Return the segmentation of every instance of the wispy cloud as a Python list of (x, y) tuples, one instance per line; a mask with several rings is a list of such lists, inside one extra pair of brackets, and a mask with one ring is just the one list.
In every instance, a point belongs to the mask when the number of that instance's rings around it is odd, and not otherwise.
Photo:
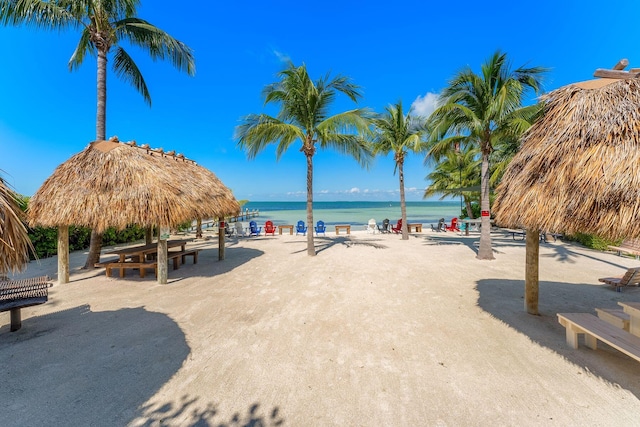
[(416, 116), (427, 117), (434, 111), (437, 106), (438, 94), (428, 92), (423, 96), (419, 96), (415, 99), (411, 105), (412, 114)]
[(280, 51), (276, 49), (272, 49), (273, 54), (278, 60), (279, 61), (283, 63), (287, 63), (291, 62), (291, 57), (287, 54)]

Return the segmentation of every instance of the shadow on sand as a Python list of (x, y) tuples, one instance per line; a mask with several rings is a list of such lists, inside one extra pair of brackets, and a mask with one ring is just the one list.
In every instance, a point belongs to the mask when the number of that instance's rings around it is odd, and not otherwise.
[(179, 370), (190, 351), (183, 333), (174, 321), (164, 314), (147, 311), (143, 308), (125, 308), (114, 311), (92, 312), (88, 304), (70, 309), (28, 319), (19, 331), (10, 334), (8, 324), (0, 327), (0, 362), (2, 369), (0, 376), (0, 399), (6, 409), (2, 417), (2, 426), (46, 425), (51, 426), (126, 425), (137, 413), (140, 407), (152, 396)]
[(186, 427), (272, 427), (284, 425), (284, 421), (277, 406), (266, 413), (260, 409), (260, 403), (253, 403), (244, 415), (238, 412), (228, 417), (222, 416), (214, 404), (208, 403), (203, 407), (199, 404), (198, 399), (183, 395), (179, 403), (168, 403), (141, 408), (141, 416), (132, 423), (136, 426), (149, 427), (159, 425), (180, 425)]
[[(565, 330), (557, 321), (557, 312), (585, 312), (595, 314), (595, 308), (618, 308), (617, 301), (640, 301), (640, 289), (633, 287), (619, 294), (608, 287), (558, 282), (539, 282), (539, 307), (541, 312), (539, 316), (527, 314), (524, 307), (524, 280), (484, 279), (476, 283), (479, 294), (478, 305), (487, 312), (537, 343), (552, 350), (578, 366), (585, 367), (589, 371), (609, 382), (628, 390), (640, 399), (640, 382), (637, 377), (638, 362), (605, 344), (599, 343), (597, 351), (585, 347), (581, 337), (579, 350), (572, 350), (565, 342)], [(577, 293), (587, 297), (576, 298)]]

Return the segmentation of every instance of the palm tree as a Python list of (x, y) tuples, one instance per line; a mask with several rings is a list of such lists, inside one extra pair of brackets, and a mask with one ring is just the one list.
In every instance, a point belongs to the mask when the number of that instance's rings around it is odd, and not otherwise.
[[(440, 160), (435, 166), (434, 170), (427, 175), (426, 179), (432, 183), (425, 189), (424, 198), (440, 194), (442, 200), (446, 197), (462, 197), (467, 216), (472, 219), (473, 215), (471, 203), (479, 199), (480, 177), (480, 166), (479, 153), (476, 146), (467, 146), (457, 150), (449, 150)], [(478, 187), (478, 191), (471, 190), (474, 187)], [(427, 158), (431, 159), (432, 157), (428, 155)]]
[[(113, 52), (113, 69), (116, 75), (131, 84), (144, 98), (147, 103), (151, 106), (151, 97), (144, 79), (139, 69), (131, 57), (121, 45), (122, 41), (126, 40), (132, 45), (144, 50), (155, 60), (169, 60), (179, 71), (185, 71), (190, 75), (195, 75), (195, 62), (193, 54), (189, 47), (145, 20), (135, 17), (140, 0), (0, 0), (0, 20), (3, 24), (17, 25), (24, 24), (46, 29), (64, 29), (68, 27), (81, 28), (80, 40), (69, 62), (70, 70), (78, 69), (88, 55), (97, 57), (97, 95), (96, 140), (106, 140), (107, 63), (109, 54)], [(92, 232), (89, 253), (84, 268), (92, 268), (99, 257), (102, 239), (100, 234)]]
[(533, 116), (532, 111), (539, 107), (522, 107), (525, 96), (532, 90), (537, 94), (541, 89), (541, 74), (547, 70), (539, 67), (511, 70), (506, 54), (498, 51), (482, 66), (480, 75), (476, 74), (468, 67), (456, 74), (443, 91), (440, 97), (439, 107), (430, 115), (428, 126), (431, 131), (431, 139), (441, 146), (451, 146), (462, 139), (475, 143), (480, 149), (482, 162), (481, 171), (481, 200), (482, 222), (480, 243), (477, 258), (485, 260), (494, 258), (491, 244), (489, 188), (490, 172), (490, 156), (494, 147), (502, 140), (521, 136), (528, 118)]
[(404, 172), (404, 161), (409, 152), (419, 153), (426, 149), (426, 143), (422, 140), (423, 130), (420, 119), (411, 115), (411, 111), (404, 115), (402, 102), (398, 101), (395, 105), (389, 105), (384, 113), (374, 118), (373, 123), (375, 130), (373, 142), (374, 153), (386, 155), (392, 152), (394, 156), (395, 167), (394, 174), (397, 170), (399, 178), (400, 199), (402, 223), (402, 240), (408, 240), (408, 234), (406, 211)]
[[(329, 108), (339, 91), (355, 102), (361, 97), (358, 86), (354, 85), (348, 77), (338, 76), (331, 79), (328, 75), (315, 81), (310, 80), (305, 64), (297, 67), (290, 63), (288, 67), (278, 73), (279, 81), (266, 86), (263, 92), (266, 104), (275, 103), (280, 105), (280, 110), (276, 118), (265, 114), (251, 114), (243, 118), (243, 123), (236, 128), (236, 138), (240, 147), (246, 150), (248, 157), (252, 159), (270, 144), (276, 144), (276, 154), (277, 160), (296, 141), (300, 141), (301, 145), (300, 151), (305, 155), (307, 164), (307, 224), (313, 227), (313, 157), (317, 149), (333, 148), (341, 153), (350, 155), (363, 166), (367, 166), (372, 156), (369, 146), (365, 138), (369, 123), (366, 110), (355, 108), (329, 117)], [(307, 252), (310, 257), (315, 255), (313, 233), (309, 232), (307, 236)]]

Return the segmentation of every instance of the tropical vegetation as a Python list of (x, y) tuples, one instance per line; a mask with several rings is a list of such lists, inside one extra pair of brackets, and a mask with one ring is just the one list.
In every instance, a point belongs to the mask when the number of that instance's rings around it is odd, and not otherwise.
[(480, 74), (476, 74), (467, 66), (452, 78), (440, 95), (439, 106), (429, 118), (430, 140), (433, 144), (429, 154), (437, 159), (456, 144), (474, 144), (479, 148), (481, 155), (481, 198), (482, 224), (480, 242), (477, 259), (494, 259), (491, 242), (490, 229), (490, 157), (496, 146), (502, 141), (511, 141), (518, 140), (540, 114), (541, 108), (539, 104), (523, 106), (526, 97), (530, 92), (539, 93), (541, 89), (541, 78), (546, 69), (539, 67), (511, 69), (506, 53), (497, 51), (482, 65)]
[[(361, 96), (360, 90), (348, 77), (342, 76), (331, 77), (327, 75), (314, 81), (310, 78), (305, 63), (299, 66), (289, 63), (287, 67), (278, 73), (280, 80), (265, 87), (263, 93), (265, 104), (279, 104), (279, 113), (274, 117), (264, 113), (248, 115), (242, 119), (243, 123), (236, 127), (235, 137), (238, 141), (238, 146), (245, 150), (250, 159), (254, 158), (268, 146), (275, 143), (277, 160), (296, 142), (300, 143), (300, 150), (306, 158), (307, 170), (307, 225), (313, 227), (313, 158), (317, 150), (330, 148), (352, 157), (362, 166), (367, 166), (372, 158), (372, 153), (366, 137), (369, 130), (370, 121), (366, 109), (357, 108), (330, 116), (330, 107), (338, 94), (342, 93), (355, 103)], [(307, 252), (310, 257), (316, 255), (313, 232), (307, 232)]]
[[(108, 57), (112, 53), (113, 70), (116, 76), (131, 84), (144, 98), (147, 103), (151, 106), (151, 96), (145, 81), (139, 68), (121, 44), (126, 40), (131, 45), (148, 53), (153, 60), (169, 60), (178, 70), (186, 72), (190, 75), (195, 75), (195, 61), (192, 51), (187, 45), (171, 36), (159, 28), (136, 16), (141, 0), (0, 0), (0, 22), (5, 25), (29, 25), (39, 28), (59, 30), (70, 28), (81, 28), (81, 33), (79, 42), (69, 62), (70, 71), (79, 68), (87, 56), (97, 57), (97, 95), (96, 140), (106, 140), (107, 65)], [(102, 242), (101, 235), (94, 232), (91, 238), (91, 244), (85, 267), (90, 269), (98, 259)]]
[(410, 111), (404, 114), (402, 102), (398, 100), (396, 104), (386, 107), (385, 113), (379, 115), (373, 118), (372, 122), (374, 126), (373, 149), (375, 154), (387, 155), (393, 152), (395, 168), (394, 172), (398, 172), (402, 225), (402, 240), (408, 240), (408, 234), (405, 195), (404, 165), (405, 159), (409, 152), (418, 153), (426, 150), (426, 145), (422, 138), (423, 130), (422, 119), (412, 115)]

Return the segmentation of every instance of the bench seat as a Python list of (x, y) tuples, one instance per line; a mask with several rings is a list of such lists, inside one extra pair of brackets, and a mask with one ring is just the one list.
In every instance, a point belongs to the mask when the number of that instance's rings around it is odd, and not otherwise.
[(171, 259), (173, 262), (173, 268), (174, 270), (178, 269), (181, 263), (184, 264), (187, 256), (191, 256), (193, 259), (193, 263), (197, 265), (198, 258), (198, 254), (201, 249), (188, 249), (190, 250), (171, 252), (173, 251), (168, 251), (168, 259)]
[(21, 314), (20, 309), (44, 303), (48, 301), (48, 288), (52, 286), (51, 279), (47, 276), (41, 276), (32, 278), (13, 281), (14, 280), (0, 281), (0, 312), (5, 311), (10, 311), (11, 331), (18, 331), (21, 327)]
[(609, 309), (595, 308), (596, 311), (599, 318), (606, 321), (611, 324), (619, 328), (629, 331), (630, 319), (630, 315), (626, 313), (621, 309)]
[(625, 239), (619, 246), (609, 245), (608, 248), (610, 250), (616, 251), (619, 256), (623, 253), (634, 255), (637, 260), (640, 255), (640, 240), (636, 239)]
[(123, 262), (125, 263), (117, 262), (110, 262), (103, 266), (106, 268), (106, 276), (111, 278), (112, 269), (116, 268), (120, 270), (120, 277), (124, 279), (125, 273), (126, 268), (139, 269), (140, 277), (143, 278), (146, 276), (146, 269), (154, 269), (157, 278), (157, 262)]
[(566, 328), (566, 340), (568, 345), (575, 349), (578, 349), (578, 334), (584, 334), (585, 338), (585, 344), (592, 349), (597, 349), (597, 339), (607, 344), (634, 359), (640, 362), (640, 337), (636, 336), (601, 319), (592, 314), (586, 313), (557, 313), (559, 323)]

